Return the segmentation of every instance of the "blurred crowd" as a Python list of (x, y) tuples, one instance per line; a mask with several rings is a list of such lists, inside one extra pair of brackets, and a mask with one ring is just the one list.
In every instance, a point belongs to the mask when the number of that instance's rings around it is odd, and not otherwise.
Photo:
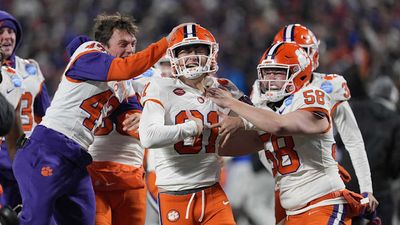
[[(388, 76), (400, 88), (400, 1), (394, 0), (324, 0), (320, 1), (304, 0), (141, 0), (6, 0), (0, 0), (0, 9), (10, 12), (21, 22), (23, 29), (23, 42), (17, 54), (25, 58), (33, 58), (38, 61), (44, 74), (50, 95), (55, 92), (68, 59), (65, 53), (65, 47), (76, 35), (83, 34), (92, 35), (93, 20), (97, 14), (118, 12), (134, 17), (139, 25), (138, 46), (139, 50), (168, 33), (172, 27), (183, 22), (196, 22), (210, 30), (215, 36), (220, 45), (218, 57), (219, 70), (218, 75), (229, 78), (245, 92), (249, 94), (252, 84), (257, 77), (256, 67), (262, 54), (269, 45), (280, 28), (290, 23), (300, 23), (311, 29), (320, 41), (320, 65), (317, 71), (341, 74), (345, 76), (352, 94), (352, 101), (365, 98), (368, 92), (367, 86), (378, 77)], [(393, 184), (391, 194), (399, 192), (400, 182)], [(400, 214), (400, 208), (395, 201), (392, 206), (398, 210), (394, 213)], [(398, 178), (397, 173), (387, 179)], [(369, 128), (361, 125), (362, 131)], [(374, 164), (370, 162), (371, 168), (375, 170)], [(400, 199), (399, 193), (395, 195), (396, 199)], [(372, 118), (366, 118), (366, 124)], [(389, 159), (392, 153), (385, 155)], [(357, 106), (358, 102), (354, 102), (353, 106)], [(391, 113), (389, 118), (395, 118)], [(383, 120), (378, 118), (377, 123)], [(388, 125), (383, 124), (383, 129)], [(371, 156), (367, 149), (370, 160)]]
[[(283, 26), (290, 23), (300, 23), (310, 28), (320, 40), (320, 51), (321, 59), (319, 71), (328, 71), (353, 76), (359, 75), (364, 82), (379, 75), (390, 75), (398, 82), (400, 75), (400, 2), (395, 0), (326, 0), (322, 1), (302, 0), (283, 0), (279, 1), (267, 0), (200, 0), (196, 1), (184, 0), (148, 0), (144, 1), (120, 0), (71, 0), (67, 1), (45, 0), (0, 0), (1, 9), (9, 11), (21, 21), (24, 32), (22, 48), (17, 51), (20, 56), (34, 58), (38, 60), (47, 79), (47, 83), (51, 94), (55, 91), (66, 62), (65, 52), (64, 48), (73, 37), (79, 34), (91, 34), (93, 19), (99, 13), (112, 13), (116, 11), (133, 16), (140, 27), (139, 42), (139, 49), (165, 35), (173, 26), (182, 22), (194, 21), (209, 29), (215, 36), (220, 45), (219, 60), (220, 76), (229, 77), (243, 89), (248, 92), (256, 76), (256, 66), (263, 52), (270, 44), (276, 32)], [(354, 88), (350, 81), (350, 90)]]

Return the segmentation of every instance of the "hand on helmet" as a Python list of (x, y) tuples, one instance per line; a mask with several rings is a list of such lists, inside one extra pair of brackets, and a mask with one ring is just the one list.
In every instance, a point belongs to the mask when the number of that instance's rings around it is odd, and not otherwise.
[(182, 24), (181, 24), (177, 26), (174, 27), (171, 31), (166, 38), (168, 42), (169, 43), (170, 43), (172, 38), (178, 29), (182, 27), (187, 25), (188, 24), (190, 23), (184, 23)]

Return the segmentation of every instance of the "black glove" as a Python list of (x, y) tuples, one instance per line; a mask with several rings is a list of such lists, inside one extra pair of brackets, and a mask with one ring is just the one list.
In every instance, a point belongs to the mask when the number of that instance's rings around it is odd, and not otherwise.
[(9, 206), (5, 206), (0, 209), (0, 225), (19, 225), (19, 220), (17, 216), (17, 213)]

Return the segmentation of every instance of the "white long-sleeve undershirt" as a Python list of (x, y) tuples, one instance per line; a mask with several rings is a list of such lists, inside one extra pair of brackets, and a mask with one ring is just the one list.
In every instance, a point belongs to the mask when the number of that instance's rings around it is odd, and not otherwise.
[(370, 168), (364, 144), (362, 136), (353, 113), (348, 102), (344, 101), (345, 102), (340, 103), (333, 114), (333, 120), (347, 151), (348, 151), (356, 174), (358, 181), (361, 193), (366, 192), (373, 192), (372, 187)]
[(172, 145), (178, 142), (183, 140), (188, 137), (192, 137), (196, 136), (197, 132), (197, 127), (195, 121), (188, 120), (184, 123), (175, 125), (165, 125), (165, 121), (164, 117), (165, 111), (163, 107), (159, 104), (152, 101), (147, 101), (143, 109), (143, 110), (139, 126), (139, 134), (142, 145), (146, 148), (157, 148), (169, 145)]

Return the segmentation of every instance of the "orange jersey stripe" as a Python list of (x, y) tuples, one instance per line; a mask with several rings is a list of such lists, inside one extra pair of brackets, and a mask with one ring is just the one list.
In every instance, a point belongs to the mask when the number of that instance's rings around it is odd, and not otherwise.
[(162, 101), (160, 101), (156, 99), (148, 99), (144, 102), (143, 103), (143, 107), (147, 101), (151, 101), (159, 104), (164, 108), (165, 108), (161, 102)]
[(317, 107), (310, 107), (308, 108), (302, 108), (299, 110), (303, 110), (311, 112), (320, 112), (325, 114), (328, 120), (329, 124), (328, 128), (321, 133), (325, 133), (328, 132), (331, 128), (331, 120), (330, 116), (329, 111), (328, 111), (325, 109)]
[(143, 73), (157, 62), (165, 53), (167, 49), (168, 45), (166, 38), (164, 38), (159, 41), (151, 45), (145, 49), (131, 56), (124, 58), (117, 58), (113, 59), (109, 69), (107, 77), (107, 81), (118, 80), (127, 80), (137, 76)]
[(331, 111), (331, 115), (335, 115), (334, 114), (337, 108), (343, 101), (341, 101), (337, 102), (332, 108)]
[(73, 83), (81, 83), (82, 81), (71, 78), (67, 76), (65, 76), (67, 80)]

